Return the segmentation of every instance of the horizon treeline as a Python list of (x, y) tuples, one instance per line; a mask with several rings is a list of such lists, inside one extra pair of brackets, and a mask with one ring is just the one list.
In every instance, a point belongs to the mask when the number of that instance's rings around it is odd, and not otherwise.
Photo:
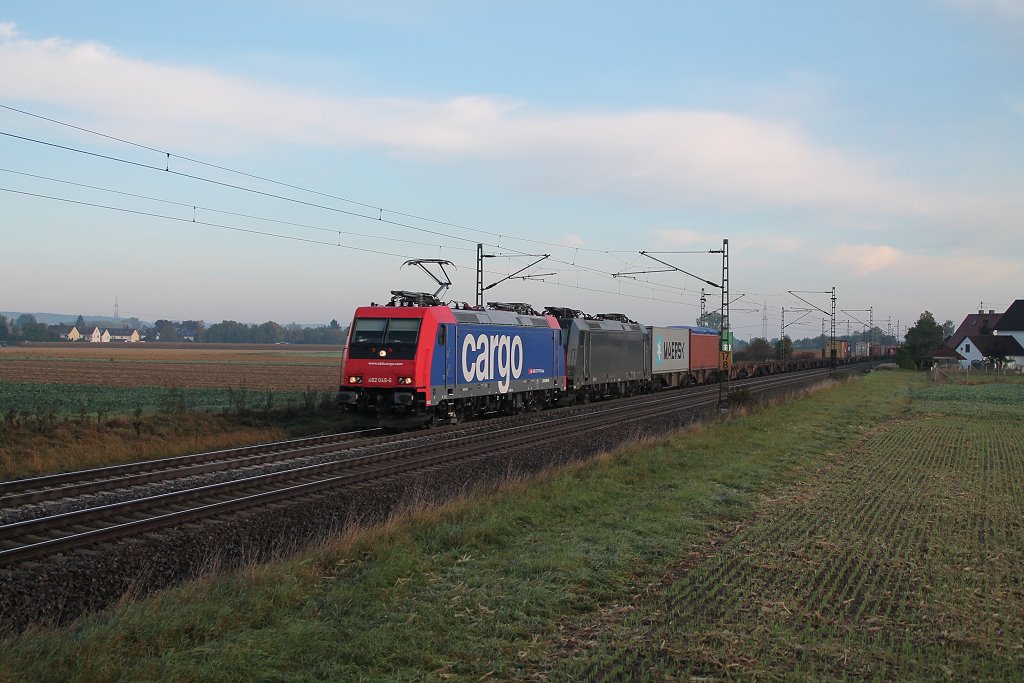
[[(293, 324), (284, 326), (272, 320), (259, 324), (248, 324), (230, 320), (226, 320), (207, 326), (204, 321), (192, 320), (180, 321), (158, 320), (152, 325), (144, 325), (135, 318), (121, 327), (100, 321), (89, 321), (80, 315), (74, 323), (64, 323), (63, 326), (75, 326), (81, 334), (86, 335), (97, 327), (101, 330), (111, 330), (128, 328), (138, 330), (142, 339), (146, 341), (180, 342), (236, 343), (275, 344), (283, 343), (298, 344), (343, 344), (347, 330), (333, 318), (328, 325), (310, 327)], [(38, 322), (33, 314), (25, 313), (14, 319), (0, 314), (0, 342), (38, 341), (60, 341), (59, 325), (49, 325)]]

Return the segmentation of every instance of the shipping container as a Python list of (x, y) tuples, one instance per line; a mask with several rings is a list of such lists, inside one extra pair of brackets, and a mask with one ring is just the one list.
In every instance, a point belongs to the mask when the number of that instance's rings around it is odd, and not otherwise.
[(719, 331), (711, 328), (695, 327), (687, 327), (690, 331), (690, 372), (701, 370), (718, 370), (720, 361), (720, 335)]
[(649, 327), (652, 341), (652, 371), (656, 375), (663, 373), (684, 372), (689, 370), (690, 356), (690, 330), (685, 328), (655, 327)]
[(849, 343), (845, 340), (838, 340), (834, 341), (826, 341), (823, 351), (823, 358), (829, 359), (832, 355), (831, 351), (835, 349), (835, 355), (837, 359), (844, 359), (849, 357)]

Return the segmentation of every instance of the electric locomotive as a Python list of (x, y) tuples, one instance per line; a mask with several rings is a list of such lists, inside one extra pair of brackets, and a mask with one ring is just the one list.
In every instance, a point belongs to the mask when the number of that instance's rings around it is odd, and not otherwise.
[(393, 290), (390, 303), (357, 308), (349, 333), (338, 396), (339, 406), (352, 415), (357, 425), (403, 428), (451, 423), (488, 413), (515, 413), (554, 405), (562, 399), (565, 389), (565, 356), (558, 322), (551, 316), (538, 314), (525, 304), (491, 304), (491, 310), (447, 306), (431, 294)]
[(592, 315), (571, 308), (548, 306), (544, 312), (555, 317), (562, 329), (562, 342), (565, 347), (566, 362), (566, 394), (563, 404), (575, 401), (586, 402), (600, 398), (628, 396), (649, 391), (651, 387), (651, 351), (650, 336), (644, 327), (622, 314), (617, 313)]

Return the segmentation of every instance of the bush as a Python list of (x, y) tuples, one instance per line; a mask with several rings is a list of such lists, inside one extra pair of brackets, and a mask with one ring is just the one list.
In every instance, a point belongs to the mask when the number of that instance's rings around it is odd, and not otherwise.
[(733, 390), (729, 394), (728, 401), (730, 406), (739, 406), (752, 404), (754, 401), (753, 395), (749, 389), (744, 387)]

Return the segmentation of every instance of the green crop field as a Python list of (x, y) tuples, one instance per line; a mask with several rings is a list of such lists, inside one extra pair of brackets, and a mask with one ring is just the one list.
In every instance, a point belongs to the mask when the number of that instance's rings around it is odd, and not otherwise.
[(616, 681), (619, 675), (688, 676), (793, 677), (808, 680), (827, 678), (1022, 680), (1024, 670), (1024, 385), (934, 385), (915, 392), (912, 410), (901, 419), (884, 425), (809, 479), (786, 491), (723, 547), (688, 571), (679, 571), (662, 594), (605, 631), (601, 642), (584, 662), (572, 668), (572, 678)]
[(290, 403), (301, 406), (308, 398), (303, 391), (283, 391), (210, 388), (115, 387), (91, 385), (0, 382), (0, 418), (37, 417), (51, 414), (62, 416), (128, 415), (139, 409), (146, 413), (159, 411), (168, 412), (203, 411), (244, 408), (261, 409), (268, 407), (283, 407)]
[(385, 527), (352, 533), (304, 556), (207, 580), (121, 605), (63, 628), (41, 628), (5, 639), (0, 680), (452, 680), (613, 681), (640, 680), (1023, 680), (1024, 664), (1024, 416), (1011, 387), (928, 385), (924, 374), (890, 371), (851, 381), (805, 398), (664, 440), (632, 446), (606, 458), (490, 495), (403, 517)]

